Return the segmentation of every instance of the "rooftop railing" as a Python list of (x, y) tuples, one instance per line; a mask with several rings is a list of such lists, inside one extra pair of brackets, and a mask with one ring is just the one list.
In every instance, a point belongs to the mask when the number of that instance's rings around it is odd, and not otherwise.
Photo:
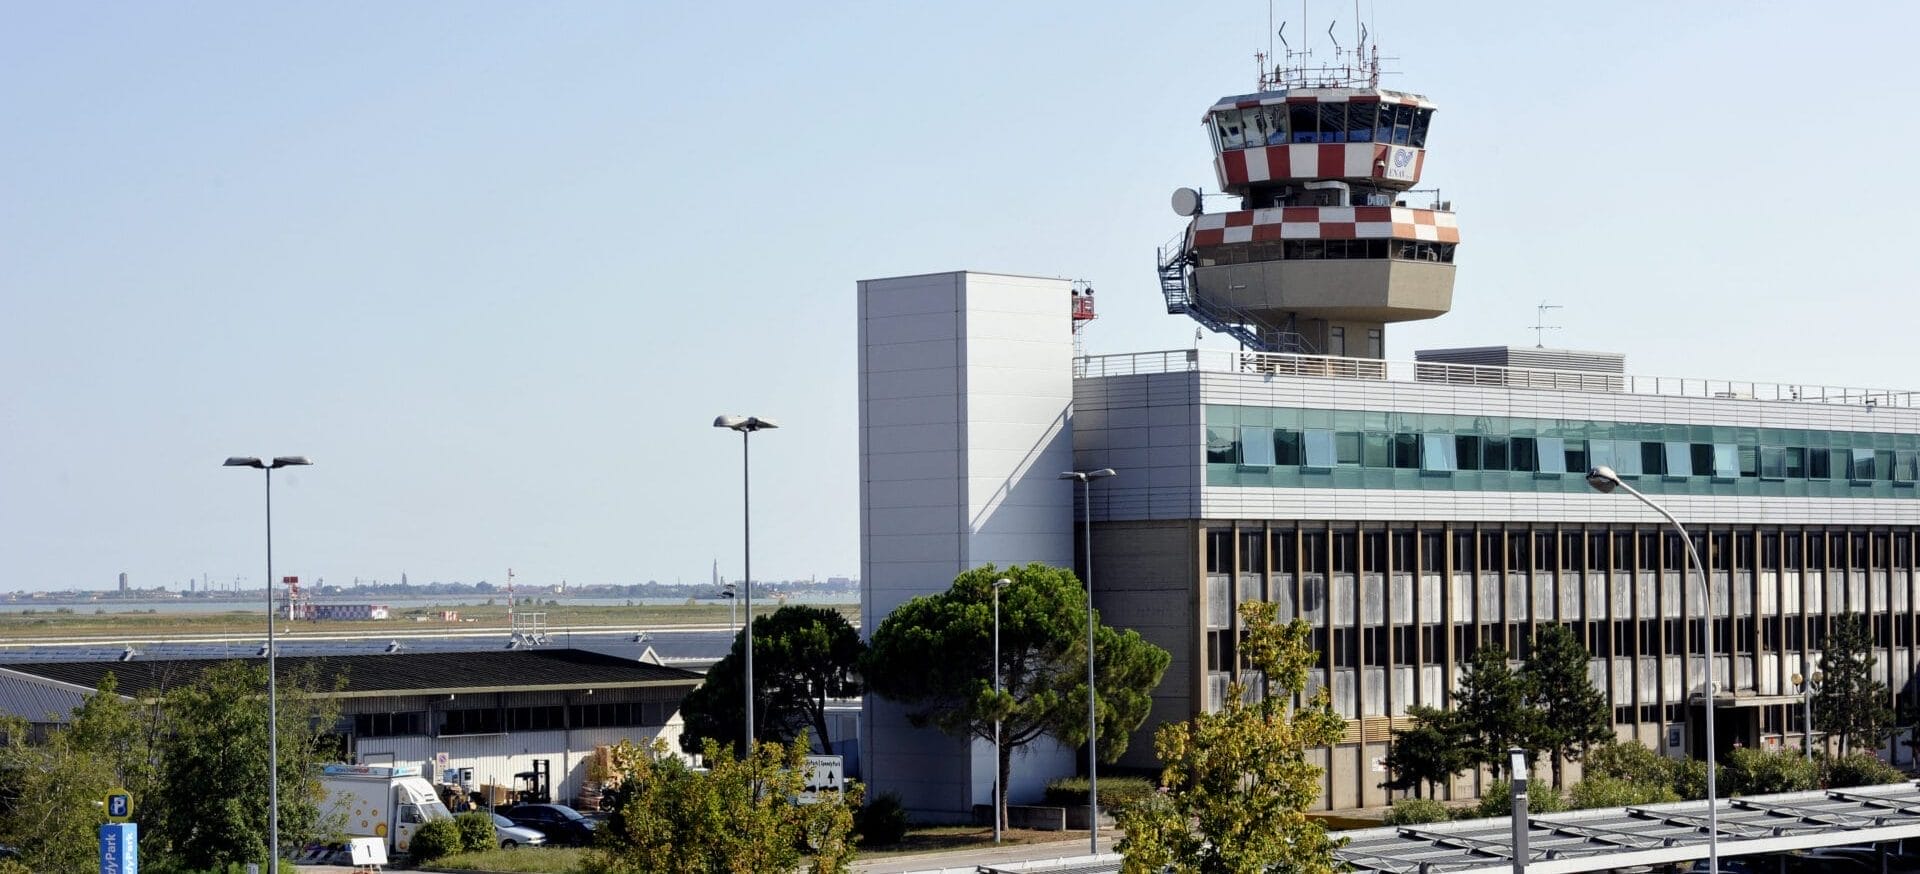
[(1777, 401), (1910, 408), (1920, 407), (1920, 391), (1629, 374), (1578, 370), (1509, 367), (1418, 361), (1411, 362), (1329, 356), (1214, 350), (1184, 349), (1081, 357), (1075, 361), (1075, 377), (1098, 377), (1185, 372), (1205, 372), (1384, 381), (1724, 399)]

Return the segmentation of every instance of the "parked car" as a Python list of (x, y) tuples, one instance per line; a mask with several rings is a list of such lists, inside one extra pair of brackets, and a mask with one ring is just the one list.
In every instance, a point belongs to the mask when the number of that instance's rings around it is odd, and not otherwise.
[(550, 843), (561, 845), (580, 846), (592, 844), (596, 824), (572, 808), (562, 804), (522, 804), (503, 811), (504, 815), (516, 825), (534, 829), (544, 834)]
[(500, 847), (504, 849), (511, 849), (517, 846), (543, 846), (548, 840), (545, 834), (535, 829), (518, 825), (508, 818), (495, 812), (492, 817)]
[[(1789, 858), (1789, 871), (1799, 874), (1879, 874), (1883, 871), (1881, 856), (1874, 847), (1853, 845), (1811, 849)], [(1885, 855), (1885, 871), (1889, 874), (1911, 874), (1920, 869), (1917, 865), (1920, 861), (1913, 856), (1890, 852)]]

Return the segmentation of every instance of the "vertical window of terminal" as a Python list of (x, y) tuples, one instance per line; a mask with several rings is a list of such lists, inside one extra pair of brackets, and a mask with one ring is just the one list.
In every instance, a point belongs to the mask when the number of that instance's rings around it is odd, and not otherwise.
[(1445, 533), (1437, 531), (1423, 531), (1419, 533), (1420, 543), (1420, 570), (1424, 573), (1440, 574), (1446, 571)]
[(1209, 529), (1206, 534), (1207, 553), (1206, 560), (1207, 574), (1222, 574), (1229, 573), (1232, 566), (1231, 538), (1232, 534), (1231, 529), (1220, 528), (1218, 529)]
[(1328, 650), (1326, 626), (1328, 620), (1327, 557), (1327, 536), (1325, 531), (1301, 531), (1300, 543), (1302, 575), (1301, 580), (1301, 614), (1313, 628), (1313, 643), (1315, 650), (1323, 654)]
[(1242, 574), (1264, 574), (1266, 570), (1266, 555), (1264, 547), (1264, 536), (1260, 530), (1247, 530), (1241, 532), (1241, 542), (1239, 556), (1239, 569)]
[(1271, 571), (1268, 588), (1269, 598), (1275, 603), (1278, 617), (1283, 622), (1298, 618), (1297, 594), (1299, 562), (1298, 535), (1293, 529), (1284, 528), (1271, 531), (1270, 548)]

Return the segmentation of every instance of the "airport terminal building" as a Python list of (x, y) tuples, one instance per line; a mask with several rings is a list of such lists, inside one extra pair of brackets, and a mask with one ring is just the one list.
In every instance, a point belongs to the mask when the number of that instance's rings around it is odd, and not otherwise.
[[(1086, 577), (1081, 512), (1089, 512), (1094, 600), (1104, 622), (1134, 629), (1173, 655), (1149, 721), (1130, 742), (1122, 765), (1150, 771), (1154, 728), (1217, 707), (1242, 663), (1236, 604), (1264, 599), (1313, 625), (1321, 662), (1312, 676), (1350, 723), (1345, 741), (1320, 753), (1327, 810), (1383, 805), (1387, 742), (1411, 705), (1446, 707), (1463, 665), (1484, 645), (1524, 657), (1542, 625), (1567, 624), (1592, 652), (1591, 679), (1609, 697), (1617, 732), (1672, 755), (1704, 755), (1703, 708), (1716, 707), (1719, 747), (1801, 744), (1803, 691), (1789, 678), (1811, 671), (1837, 616), (1866, 614), (1889, 697), (1913, 699), (1920, 618), (1914, 543), (1920, 524), (1920, 393), (1631, 374), (1619, 354), (1490, 346), (1389, 356), (1385, 326), (1449, 310), (1460, 234), (1450, 202), (1413, 203), (1435, 106), (1426, 97), (1378, 88), (1376, 78), (1307, 82), (1277, 73), (1257, 93), (1221, 99), (1205, 115), (1221, 190), (1241, 198), (1235, 210), (1207, 213), (1197, 192), (1176, 191), (1173, 205), (1189, 224), (1158, 256), (1165, 306), (1237, 341), (1241, 351), (1188, 350), (1075, 357), (1075, 332), (1093, 315), (1091, 290), (1066, 280), (961, 272), (862, 281), (858, 288), (863, 610), (868, 630), (909, 597), (946, 590), (956, 572), (990, 561), (1071, 563)], [(875, 792), (898, 791), (916, 816), (953, 817), (990, 798), (989, 752), (908, 725), (891, 703), (869, 696), (862, 746)], [(1700, 621), (1705, 601), (1677, 533), (1631, 495), (1595, 493), (1584, 473), (1604, 464), (1686, 524), (1714, 590), (1712, 693)], [(1089, 507), (1060, 471), (1114, 468), (1119, 475), (1093, 482)], [(1034, 765), (1070, 771), (1065, 752)], [(1471, 796), (1477, 784), (1464, 776), (1451, 792)]]
[[(1261, 599), (1313, 624), (1323, 660), (1313, 682), (1330, 685), (1336, 709), (1351, 720), (1347, 742), (1325, 752), (1328, 809), (1386, 804), (1379, 761), (1409, 705), (1442, 706), (1475, 648), (1495, 643), (1523, 656), (1539, 626), (1569, 624), (1593, 654), (1591, 677), (1609, 696), (1619, 733), (1677, 755), (1698, 748), (1706, 663), (1700, 637), (1701, 590), (1684, 576), (1685, 550), (1669, 525), (1630, 497), (1592, 492), (1583, 472), (1604, 463), (1686, 523), (1715, 586), (1716, 685), (1721, 747), (1801, 744), (1801, 690), (1788, 681), (1818, 655), (1835, 616), (1867, 614), (1879, 649), (1876, 670), (1895, 696), (1912, 696), (1916, 657), (1915, 533), (1920, 527), (1920, 413), (1912, 392), (1635, 376), (1606, 356), (1560, 354), (1554, 368), (1450, 362), (1540, 355), (1542, 350), (1458, 350), (1410, 362), (1257, 352), (1179, 351), (1075, 358), (1063, 318), (1071, 288), (1063, 281), (961, 273), (865, 282), (863, 346), (863, 573), (868, 629), (909, 596), (944, 590), (958, 570), (988, 561), (1082, 563), (1074, 521), (1090, 509), (1096, 604), (1105, 622), (1135, 629), (1174, 655), (1149, 720), (1123, 764), (1151, 768), (1151, 729), (1217, 706), (1240, 664), (1236, 604)], [(934, 811), (942, 794), (968, 799), (991, 772), (940, 737), (888, 729), (885, 717), (866, 732), (873, 781), (884, 791), (902, 770)], [(967, 349), (1015, 342), (1056, 372), (969, 363)], [(1038, 305), (1027, 315), (966, 307), (1012, 285)], [(1088, 509), (1058, 472), (1109, 467), (1120, 475), (1094, 483)], [(886, 361), (915, 362), (903, 376)]]

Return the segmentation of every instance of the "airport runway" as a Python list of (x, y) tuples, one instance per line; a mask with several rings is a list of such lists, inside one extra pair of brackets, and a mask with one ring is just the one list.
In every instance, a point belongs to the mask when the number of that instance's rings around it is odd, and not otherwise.
[[(0, 663), (111, 660), (121, 658), (131, 648), (135, 658), (171, 659), (252, 657), (260, 653), (265, 641), (264, 631), (258, 634), (81, 636), (0, 643)], [(727, 626), (695, 625), (646, 628), (598, 626), (547, 629), (544, 648), (579, 648), (636, 659), (650, 646), (665, 663), (699, 669), (725, 656), (735, 635)], [(507, 629), (395, 629), (391, 630), (336, 632), (302, 630), (276, 636), (280, 655), (374, 654), (396, 650), (402, 652), (475, 652), (508, 648), (511, 638)]]

